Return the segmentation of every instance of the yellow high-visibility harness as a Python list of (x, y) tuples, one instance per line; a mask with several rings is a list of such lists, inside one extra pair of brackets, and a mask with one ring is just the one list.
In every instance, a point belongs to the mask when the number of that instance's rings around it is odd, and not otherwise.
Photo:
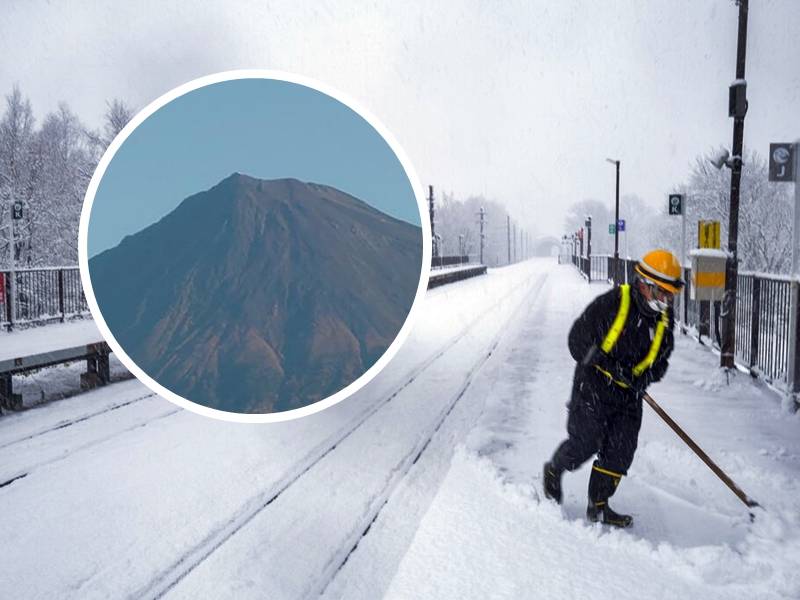
[[(620, 304), (618, 312), (612, 324), (601, 345), (601, 350), (608, 355), (616, 344), (621, 334), (629, 314), (630, 302), (630, 285), (623, 283), (620, 287)], [(633, 369), (633, 375), (639, 377), (646, 369), (651, 367), (655, 360), (662, 343), (665, 331), (668, 324), (668, 314), (666, 310), (661, 313), (649, 351), (646, 355)], [(611, 373), (595, 365), (596, 369), (605, 375), (618, 386), (625, 388), (630, 387), (624, 382), (614, 379)]]

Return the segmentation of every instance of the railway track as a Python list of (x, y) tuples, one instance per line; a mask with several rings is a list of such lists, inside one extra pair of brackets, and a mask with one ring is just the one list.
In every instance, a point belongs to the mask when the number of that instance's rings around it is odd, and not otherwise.
[[(312, 450), (278, 481), (268, 489), (251, 498), (234, 514), (166, 568), (154, 579), (130, 596), (138, 598), (160, 598), (166, 595), (203, 563), (286, 493), (382, 410), (440, 361), (482, 321), (495, 312), (501, 304), (516, 296), (517, 292), (527, 287), (512, 314), (525, 305), (525, 301), (540, 290), (544, 283), (545, 275), (520, 282), (503, 298), (475, 317), (439, 348), (409, 370), (395, 387), (335, 434)], [(459, 386), (458, 392), (450, 399), (402, 460), (392, 479), (354, 529), (355, 535), (345, 544), (325, 570), (316, 587), (317, 595), (322, 592), (346, 562), (388, 501), (394, 487), (419, 460), (440, 428), (471, 384), (474, 375), (492, 354), (504, 334), (501, 327), (489, 346), (483, 351), (470, 370), (470, 374)]]
[[(134, 417), (131, 422), (125, 421), (120, 422), (122, 427), (111, 427), (112, 431), (107, 433), (107, 428), (103, 427), (87, 441), (81, 441), (73, 443), (68, 442), (61, 448), (57, 442), (48, 446), (44, 453), (49, 453), (50, 457), (29, 462), (9, 467), (9, 459), (0, 469), (0, 488), (4, 488), (33, 474), (39, 469), (65, 460), (80, 452), (87, 450), (123, 435), (147, 426), (154, 422), (182, 412), (182, 409), (168, 405), (164, 402), (166, 406), (152, 413), (148, 410), (146, 414), (141, 417)], [(12, 458), (18, 460), (19, 455), (24, 453), (23, 442), (35, 440), (45, 433), (50, 433), (64, 429), (67, 425), (51, 428), (41, 434), (29, 436), (13, 444), (9, 444), (9, 451), (17, 455)], [(73, 420), (69, 425), (79, 424), (87, 422), (90, 418), (99, 416), (155, 396), (154, 393), (140, 398), (123, 403), (111, 409), (98, 412), (89, 417)], [(33, 454), (37, 456), (41, 455), (42, 451), (37, 447)]]
[(136, 403), (156, 395), (153, 393), (148, 393), (110, 405), (101, 409), (84, 414), (78, 417), (62, 420), (53, 425), (48, 426), (29, 434), (1, 443), (0, 444), (0, 450), (3, 450), (13, 445), (28, 441), (36, 438), (74, 425)]
[[(478, 358), (457, 392), (450, 400), (445, 409), (417, 448), (413, 449), (402, 463), (406, 465), (400, 476), (382, 494), (381, 501), (373, 512), (367, 518), (367, 523), (358, 539), (349, 548), (345, 548), (344, 557), (340, 559), (332, 573), (323, 581), (318, 590), (312, 593), (311, 597), (323, 595), (356, 550), (363, 539), (367, 536), (385, 508), (389, 505), (394, 491), (400, 483), (419, 462), (441, 429), (447, 419), (472, 385), (475, 377), (482, 367), (491, 357), (508, 331), (503, 327), (492, 339), (487, 349)], [(543, 287), (546, 277), (542, 275), (523, 299), (513, 313), (509, 321), (513, 321), (518, 313), (527, 305), (526, 300), (536, 297)]]

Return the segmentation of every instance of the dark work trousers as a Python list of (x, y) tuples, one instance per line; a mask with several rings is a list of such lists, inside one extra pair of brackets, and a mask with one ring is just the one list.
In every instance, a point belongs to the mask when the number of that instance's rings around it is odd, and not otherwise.
[(603, 375), (589, 371), (589, 367), (576, 370), (569, 408), (567, 427), (568, 437), (557, 449), (551, 461), (554, 468), (560, 472), (565, 470), (572, 471), (578, 468), (590, 458), (596, 455), (589, 486), (589, 497), (594, 503), (606, 501), (614, 492), (622, 475), (626, 474), (633, 460), (642, 418), (642, 403), (633, 393), (607, 381)]

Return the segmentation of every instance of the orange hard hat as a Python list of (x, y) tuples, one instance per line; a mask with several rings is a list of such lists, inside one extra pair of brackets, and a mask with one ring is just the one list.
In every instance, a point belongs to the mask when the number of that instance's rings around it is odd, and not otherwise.
[(645, 254), (639, 262), (635, 265), (634, 270), (644, 279), (673, 294), (678, 293), (685, 283), (681, 279), (682, 269), (680, 263), (674, 254), (664, 249), (655, 249)]

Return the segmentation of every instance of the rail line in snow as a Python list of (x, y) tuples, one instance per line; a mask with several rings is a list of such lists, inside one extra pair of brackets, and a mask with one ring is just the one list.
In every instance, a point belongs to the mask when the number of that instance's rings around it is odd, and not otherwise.
[(60, 430), (96, 417), (141, 401), (154, 396), (154, 393), (148, 393), (135, 398), (116, 403), (99, 410), (74, 418), (64, 420), (35, 432), (13, 440), (0, 444), (0, 451), (15, 444), (28, 441), (37, 437)]
[[(181, 412), (184, 409), (178, 408), (173, 408), (164, 412), (141, 419), (134, 424), (109, 434), (95, 438), (88, 442), (72, 447), (52, 458), (45, 460), (29, 464), (24, 467), (17, 470), (11, 475), (6, 475), (3, 481), (0, 481), (0, 488), (6, 487), (19, 480), (26, 478), (32, 474), (37, 470), (43, 467), (66, 460), (75, 454), (146, 426), (153, 422), (166, 418)], [(150, 396), (155, 396), (155, 394), (150, 394)]]
[[(363, 518), (366, 525), (361, 528), (361, 532), (355, 542), (348, 545), (336, 554), (341, 557), (332, 572), (322, 583), (316, 595), (322, 596), (352, 555), (357, 549), (362, 540), (366, 537), (384, 509), (389, 503), (395, 489), (404, 480), (419, 461), (458, 403), (464, 396), (471, 386), (477, 373), (494, 353), (508, 331), (502, 326), (498, 333), (494, 336), (485, 352), (480, 355), (470, 370), (468, 376), (464, 379), (457, 392), (451, 399), (428, 432), (400, 463), (402, 465), (398, 471), (398, 475), (390, 482), (378, 497), (373, 509)], [(512, 321), (520, 310), (527, 305), (526, 300), (531, 297), (536, 298), (544, 285), (547, 275), (542, 275), (535, 286), (523, 299), (508, 321)]]
[[(540, 290), (546, 277), (540, 274), (534, 283), (528, 279), (514, 286), (507, 295), (476, 316), (461, 330), (426, 358), (418, 363), (403, 376), (393, 390), (360, 414), (347, 425), (308, 453), (304, 458), (296, 463), (295, 468), (268, 489), (249, 500), (221, 526), (212, 531), (188, 552), (184, 554), (163, 571), (161, 575), (134, 593), (131, 597), (142, 598), (161, 598), (276, 500), (378, 412), (386, 406), (434, 364), (440, 360), (481, 321), (494, 312), (507, 298), (526, 286)], [(427, 446), (427, 442), (435, 433), (469, 385), (468, 382), (459, 394), (439, 416), (426, 442), (415, 445), (412, 455), (418, 458)], [(487, 360), (495, 345), (482, 359), (481, 364)], [(352, 551), (352, 543), (347, 548), (346, 556)], [(363, 534), (364, 526), (359, 530), (359, 539)], [(336, 568), (329, 578), (341, 567), (342, 562)], [(531, 292), (523, 296), (522, 304)]]

